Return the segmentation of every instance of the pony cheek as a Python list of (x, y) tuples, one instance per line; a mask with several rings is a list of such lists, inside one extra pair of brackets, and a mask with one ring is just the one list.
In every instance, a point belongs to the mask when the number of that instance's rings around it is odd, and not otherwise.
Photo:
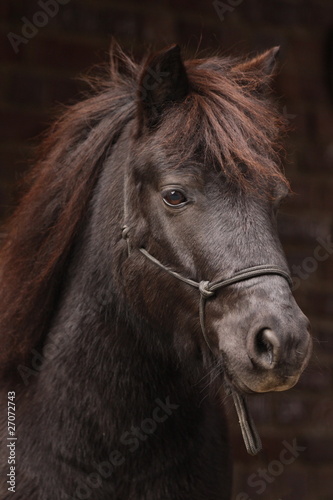
[[(196, 292), (178, 285), (178, 282), (172, 278), (153, 268), (143, 260), (142, 267), (138, 267), (140, 260), (145, 258), (139, 254), (128, 259), (124, 274), (124, 280), (126, 299), (130, 305), (130, 309), (134, 316), (146, 324), (150, 324), (160, 335), (164, 337), (173, 338), (175, 343), (181, 345), (186, 336), (186, 342), (191, 344), (195, 342), (197, 337), (200, 341), (198, 306), (198, 298)], [(198, 336), (192, 334), (198, 329)]]

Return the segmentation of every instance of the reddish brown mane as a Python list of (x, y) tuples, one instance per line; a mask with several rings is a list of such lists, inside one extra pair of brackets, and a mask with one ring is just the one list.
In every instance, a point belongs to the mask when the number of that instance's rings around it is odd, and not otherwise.
[[(112, 60), (111, 71), (108, 81), (98, 82), (99, 89), (96, 95), (72, 107), (55, 125), (44, 142), (41, 159), (31, 174), (31, 186), (8, 225), (8, 239), (0, 255), (1, 265), (0, 318), (1, 366), (5, 370), (26, 359), (32, 349), (45, 335), (55, 307), (71, 250), (82, 225), (93, 190), (110, 149), (125, 125), (135, 114), (137, 80), (142, 69), (117, 50)], [(242, 69), (230, 69), (236, 65), (234, 61), (216, 58), (199, 61), (189, 61), (186, 65), (192, 92), (180, 107), (169, 112), (173, 119), (162, 125), (164, 141), (182, 158), (184, 151), (188, 157), (200, 150), (204, 152), (207, 162), (221, 166), (225, 174), (245, 187), (250, 188), (249, 178), (239, 166), (244, 165), (249, 173), (264, 181), (277, 179), (281, 182), (286, 182), (277, 165), (276, 141), (279, 121), (270, 104), (261, 96), (259, 87), (263, 85), (262, 72), (248, 72), (245, 79)], [(120, 59), (124, 72), (118, 70), (117, 63)]]
[[(7, 241), (0, 255), (1, 268), (0, 317), (1, 366), (5, 371), (15, 363), (22, 362), (28, 356), (33, 346), (44, 336), (55, 305), (69, 253), (86, 212), (90, 198), (107, 153), (124, 126), (134, 114), (133, 87), (136, 77), (123, 79), (117, 70), (116, 64), (120, 54), (116, 53), (112, 59), (110, 80), (101, 83), (102, 90), (95, 96), (73, 106), (65, 114), (53, 127), (41, 148), (41, 159), (31, 173), (30, 188), (5, 229), (8, 234)], [(129, 72), (135, 65), (123, 55), (122, 60)]]

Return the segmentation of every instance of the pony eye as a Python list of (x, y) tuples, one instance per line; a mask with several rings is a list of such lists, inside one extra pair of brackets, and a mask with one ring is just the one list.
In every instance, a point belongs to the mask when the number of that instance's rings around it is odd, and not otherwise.
[(187, 200), (186, 196), (180, 191), (175, 189), (171, 189), (166, 191), (162, 194), (163, 198), (163, 201), (169, 206), (176, 207), (183, 206), (186, 204)]

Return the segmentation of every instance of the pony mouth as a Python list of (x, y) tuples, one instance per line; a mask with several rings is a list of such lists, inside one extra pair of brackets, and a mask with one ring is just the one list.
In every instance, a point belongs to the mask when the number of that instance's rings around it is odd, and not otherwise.
[(274, 380), (269, 381), (265, 380), (261, 381), (259, 380), (251, 386), (247, 384), (239, 377), (234, 376), (230, 378), (228, 377), (227, 385), (230, 385), (235, 390), (242, 394), (263, 394), (273, 392), (282, 392), (290, 389), (295, 386), (299, 379), (300, 375), (296, 375), (282, 377), (280, 381)]
[(288, 390), (295, 386), (300, 377), (301, 373), (290, 375), (278, 375), (273, 373), (269, 376), (263, 377), (253, 375), (253, 379), (252, 383), (246, 383), (242, 377), (234, 373), (229, 369), (228, 364), (224, 358), (223, 368), (224, 370), (224, 385), (226, 389), (232, 390), (244, 395), (261, 394), (272, 392), (280, 392)]

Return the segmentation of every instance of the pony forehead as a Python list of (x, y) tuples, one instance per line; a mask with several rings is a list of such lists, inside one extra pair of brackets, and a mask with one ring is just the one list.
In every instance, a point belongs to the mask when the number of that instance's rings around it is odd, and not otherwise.
[[(216, 58), (199, 61), (187, 61), (186, 66), (188, 74), (190, 90), (183, 102), (175, 104), (166, 111), (164, 118), (151, 138), (154, 144), (158, 143), (169, 153), (175, 165), (181, 165), (184, 161), (196, 160), (215, 169), (222, 170), (224, 175), (244, 188), (252, 190), (256, 185), (262, 189), (264, 185), (284, 184), (288, 189), (289, 185), (280, 168), (280, 154), (279, 135), (284, 123), (267, 95), (254, 90), (260, 83), (260, 76), (252, 74), (248, 81), (234, 69), (230, 58), (226, 61)], [(257, 85), (253, 80), (257, 78)]]

